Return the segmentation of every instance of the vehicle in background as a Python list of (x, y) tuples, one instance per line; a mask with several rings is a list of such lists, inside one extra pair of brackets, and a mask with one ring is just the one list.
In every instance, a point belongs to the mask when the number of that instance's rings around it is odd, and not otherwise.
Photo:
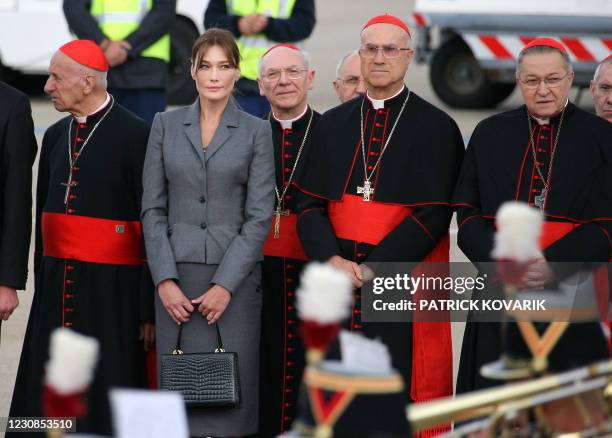
[[(9, 82), (18, 75), (45, 75), (52, 55), (62, 44), (72, 39), (63, 13), (61, 0), (0, 0), (0, 78)], [(177, 0), (176, 17), (171, 32), (171, 54), (169, 66), (168, 102), (172, 104), (184, 104), (192, 101), (196, 94), (194, 83), (190, 76), (189, 69), (192, 44), (203, 30), (203, 19), (208, 0)]]
[(582, 89), (587, 87), (598, 63), (612, 52), (612, 0), (416, 0), (412, 25), (419, 31), (415, 42), (416, 62), (429, 62), (431, 84), (438, 97), (449, 106), (457, 108), (487, 108), (495, 106), (511, 94), (515, 86), (515, 69), (517, 56), (523, 46), (536, 37), (547, 36), (560, 40), (567, 48), (575, 73), (574, 85)]

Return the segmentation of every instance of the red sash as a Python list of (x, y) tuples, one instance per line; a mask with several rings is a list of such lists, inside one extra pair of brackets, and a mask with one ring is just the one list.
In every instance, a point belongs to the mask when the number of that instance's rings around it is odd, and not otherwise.
[(566, 222), (555, 222), (545, 221), (543, 224), (542, 231), (540, 239), (540, 248), (545, 249), (552, 244), (563, 237), (570, 232), (575, 228), (579, 226), (579, 224), (572, 223)]
[(141, 225), (140, 221), (127, 221), (104, 219), (57, 213), (43, 213), (42, 220), (43, 254), (45, 256), (66, 259), (72, 259), (87, 262), (124, 265), (140, 265), (144, 262)]
[(328, 205), (328, 214), (336, 236), (343, 239), (350, 240), (376, 245), (403, 220), (412, 214), (412, 208), (398, 205), (386, 204), (374, 201), (364, 202), (362, 196), (349, 195), (345, 194), (341, 201), (331, 201)]
[(280, 230), (278, 239), (274, 239), (274, 226), (277, 216), (273, 216), (272, 226), (268, 236), (264, 244), (263, 252), (265, 256), (284, 257), (307, 261), (307, 258), (297, 234), (296, 226), (297, 222), (297, 214), (291, 214), (287, 216), (280, 216)]
[[(452, 379), (452, 348), (450, 319), (448, 315), (443, 322), (419, 322), (416, 316), (413, 328), (412, 373), (411, 380), (411, 398), (417, 402), (453, 395)], [(349, 240), (377, 245), (401, 222), (412, 214), (412, 208), (399, 205), (386, 204), (374, 201), (364, 202), (361, 196), (345, 195), (341, 201), (330, 202), (328, 208), (330, 220), (337, 237)], [(424, 258), (423, 262), (449, 263), (449, 236), (447, 235), (440, 240), (435, 248)], [(412, 275), (416, 275), (421, 269), (418, 265)], [(415, 294), (415, 300), (419, 299), (419, 290)]]

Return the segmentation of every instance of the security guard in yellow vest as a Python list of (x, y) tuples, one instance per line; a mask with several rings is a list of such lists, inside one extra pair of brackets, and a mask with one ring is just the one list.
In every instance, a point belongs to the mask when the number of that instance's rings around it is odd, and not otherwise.
[(94, 40), (101, 46), (111, 67), (108, 76), (108, 91), (118, 102), (151, 124), (155, 113), (166, 110), (166, 93), (170, 55), (170, 40), (169, 33), (175, 14), (176, 0), (63, 0), (63, 8), (66, 19), (71, 30), (78, 38)]
[(259, 117), (263, 117), (269, 112), (270, 108), (266, 98), (260, 95), (256, 80), (258, 75), (258, 66), (260, 57), (271, 47), (278, 43), (297, 43), (309, 37), (314, 27), (316, 21), (314, 0), (210, 0), (204, 18), (205, 28), (217, 27), (229, 30), (233, 33), (237, 40), (241, 56), (241, 77), (236, 86), (236, 99), (244, 110)]

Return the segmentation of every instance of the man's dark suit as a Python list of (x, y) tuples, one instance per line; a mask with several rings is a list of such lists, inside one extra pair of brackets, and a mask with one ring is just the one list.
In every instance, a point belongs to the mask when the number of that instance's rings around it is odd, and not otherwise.
[(0, 81), (0, 285), (18, 289), (25, 289), (32, 222), (32, 166), (36, 156), (37, 148), (29, 100), (26, 95)]

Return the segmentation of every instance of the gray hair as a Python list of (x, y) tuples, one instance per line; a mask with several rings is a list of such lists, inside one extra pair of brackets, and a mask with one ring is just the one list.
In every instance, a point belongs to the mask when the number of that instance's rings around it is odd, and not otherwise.
[[(299, 50), (300, 55), (301, 53), (303, 66), (310, 70), (311, 63), (311, 59), (310, 56), (307, 51)], [(263, 56), (259, 59), (258, 66), (258, 76), (261, 77), (265, 63), (265, 56)]]
[(524, 57), (531, 54), (538, 54), (557, 53), (561, 55), (563, 59), (566, 66), (566, 69), (569, 73), (573, 71), (569, 56), (567, 53), (555, 48), (547, 46), (534, 46), (519, 52), (518, 59), (516, 69), (516, 77), (519, 78), (520, 70)]
[(612, 56), (605, 59), (598, 65), (595, 71), (593, 79), (593, 80), (596, 84), (602, 71), (605, 66), (612, 66)]
[(339, 61), (336, 68), (336, 79), (341, 79), (340, 75), (340, 71), (344, 63), (350, 56), (358, 54), (360, 52), (357, 50), (352, 50), (348, 52), (347, 52)]
[(87, 69), (88, 70), (87, 72), (93, 76), (96, 80), (96, 87), (99, 88), (107, 89), (107, 72), (105, 71), (100, 71), (93, 69)]

